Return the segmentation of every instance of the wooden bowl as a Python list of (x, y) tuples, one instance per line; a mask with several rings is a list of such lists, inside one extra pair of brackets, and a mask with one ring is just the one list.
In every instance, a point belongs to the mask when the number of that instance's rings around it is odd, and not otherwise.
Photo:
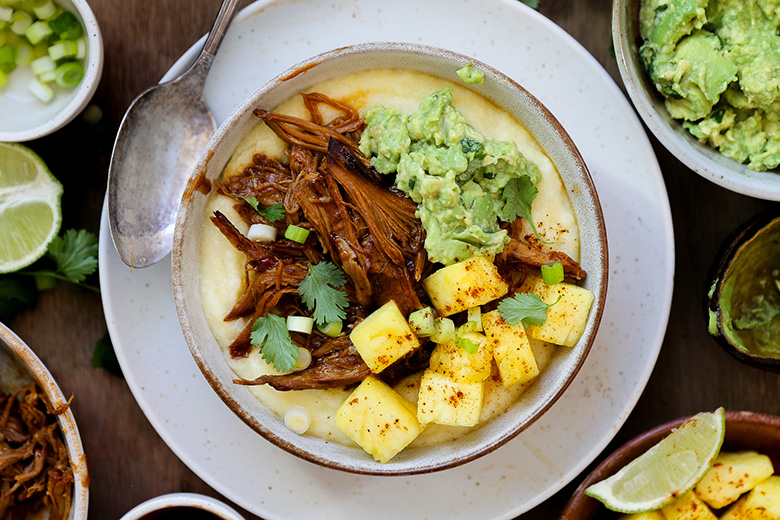
[[(611, 454), (592, 471), (578, 487), (562, 513), (560, 520), (577, 520), (604, 519), (618, 514), (609, 511), (597, 500), (583, 494), (586, 488), (615, 474), (623, 467), (655, 445), (690, 417), (684, 417), (665, 423), (639, 435), (626, 443)], [(726, 428), (724, 441), (721, 451), (737, 451), (752, 450), (769, 456), (775, 468), (780, 468), (780, 416), (743, 411), (727, 411), (725, 416)]]

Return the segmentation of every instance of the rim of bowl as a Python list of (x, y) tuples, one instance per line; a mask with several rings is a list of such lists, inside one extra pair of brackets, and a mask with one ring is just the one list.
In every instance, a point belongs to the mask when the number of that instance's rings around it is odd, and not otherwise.
[(772, 173), (779, 170), (757, 172), (723, 155), (713, 148), (701, 143), (668, 114), (661, 98), (645, 73), (638, 56), (638, 33), (636, 26), (638, 19), (639, 0), (613, 0), (612, 19), (612, 35), (618, 68), (627, 92), (635, 108), (646, 125), (665, 148), (687, 167), (713, 183), (731, 191), (761, 199), (780, 201), (780, 172)]
[[(186, 342), (198, 366), (211, 386), (232, 411), (255, 431), (272, 443), (290, 453), (315, 464), (352, 473), (385, 476), (413, 475), (443, 470), (467, 463), (495, 450), (529, 427), (551, 407), (569, 386), (583, 364), (593, 344), (606, 302), (608, 267), (607, 236), (601, 205), (588, 168), (570, 136), (550, 111), (537, 99), (515, 81), (487, 64), (457, 52), (416, 43), (374, 42), (344, 47), (319, 54), (296, 64), (267, 82), (246, 99), (219, 128), (196, 165), (184, 194), (177, 219), (172, 252), (172, 280), (177, 313)], [(320, 77), (279, 100), (275, 105), (311, 85), (350, 72), (390, 66), (373, 64), (373, 60), (384, 58), (389, 54), (402, 56), (393, 58), (396, 68), (418, 70), (437, 75), (423, 69), (422, 64), (438, 63), (459, 64), (451, 73), (470, 61), (477, 70), (485, 72), (485, 83), (492, 82), (503, 91), (510, 91), (528, 113), (535, 113), (544, 120), (552, 138), (564, 149), (570, 164), (575, 164), (578, 171), (577, 185), (565, 184), (568, 193), (579, 191), (596, 224), (595, 229), (587, 230), (593, 252), (593, 271), (588, 270), (588, 278), (597, 289), (586, 329), (577, 345), (572, 349), (580, 349), (576, 362), (566, 372), (566, 377), (555, 385), (555, 391), (521, 423), (511, 422), (511, 428), (504, 428), (499, 435), (493, 434), (489, 441), (458, 454), (446, 449), (447, 443), (421, 450), (440, 450), (445, 456), (436, 457), (434, 461), (424, 457), (394, 463), (405, 451), (383, 466), (358, 448), (341, 447), (361, 453), (361, 459), (350, 464), (331, 456), (322, 456), (306, 446), (312, 445), (306, 438), (280, 428), (273, 431), (254, 417), (251, 409), (266, 408), (244, 387), (242, 391), (251, 397), (248, 402), (239, 395), (233, 395), (214, 370), (229, 370), (222, 357), (224, 367), (211, 367), (193, 330), (204, 323), (200, 301), (187, 303), (184, 286), (188, 280), (182, 267), (182, 261), (185, 238), (185, 223), (190, 215), (191, 198), (206, 183), (210, 185), (208, 172), (212, 171), (220, 145), (244, 116), (279, 85), (305, 76), (307, 72), (322, 65), (333, 67), (332, 63), (363, 58), (368, 64)], [(459, 439), (456, 444), (506, 417), (505, 413)], [(551, 153), (537, 133), (532, 133), (547, 155)], [(485, 92), (465, 85), (497, 105)], [(583, 248), (587, 246), (582, 227), (579, 237)], [(315, 443), (325, 443), (333, 449), (338, 444), (316, 439)], [(558, 158), (554, 163), (565, 181)], [(221, 162), (216, 173), (217, 178), (225, 167)], [(512, 107), (502, 106), (503, 110), (513, 114)], [(584, 215), (577, 213), (578, 220), (584, 221)], [(536, 383), (522, 395), (530, 394)], [(553, 356), (549, 371), (555, 359), (563, 356)]]
[(89, 57), (87, 61), (84, 75), (73, 98), (55, 115), (37, 126), (23, 130), (15, 131), (0, 131), (0, 141), (13, 142), (21, 142), (36, 139), (50, 134), (61, 128), (73, 120), (89, 103), (96, 91), (101, 77), (104, 61), (104, 51), (101, 32), (96, 18), (86, 0), (69, 0), (84, 24), (84, 31), (87, 38)]
[[(573, 493), (559, 520), (587, 520), (596, 517), (597, 511), (604, 510), (601, 502), (584, 494), (585, 489), (594, 483), (614, 475), (620, 469), (653, 446), (693, 415), (675, 419), (659, 425), (636, 436), (622, 445), (610, 454), (595, 468), (589, 473)], [(726, 426), (723, 447), (727, 449), (751, 449), (768, 455), (776, 464), (780, 464), (780, 417), (769, 414), (746, 411), (726, 410), (725, 415)], [(760, 437), (759, 441), (747, 442), (740, 437), (748, 432), (753, 432)]]
[(183, 492), (177, 492), (158, 496), (149, 499), (134, 507), (119, 519), (122, 520), (140, 520), (148, 514), (153, 513), (160, 512), (166, 509), (177, 507), (189, 507), (203, 510), (218, 516), (222, 520), (245, 520), (243, 516), (234, 509), (218, 499), (213, 497), (197, 493)]
[[(75, 419), (70, 406), (65, 412), (57, 416), (61, 431), (69, 452), (69, 456), (74, 475), (73, 499), (69, 520), (87, 520), (90, 481), (86, 456)], [(47, 368), (34, 352), (23, 340), (4, 324), (0, 322), (0, 342), (8, 347), (16, 356), (20, 364), (24, 366), (40, 386), (54, 408), (65, 406), (68, 402), (54, 378)]]

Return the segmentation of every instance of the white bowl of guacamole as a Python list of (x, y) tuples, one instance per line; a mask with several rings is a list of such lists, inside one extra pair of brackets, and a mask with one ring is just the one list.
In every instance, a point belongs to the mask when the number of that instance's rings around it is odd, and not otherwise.
[[(472, 460), (505, 444), (544, 414), (570, 384), (593, 345), (607, 294), (607, 250), (606, 233), (598, 197), (584, 161), (566, 131), (543, 105), (514, 81), (485, 64), (450, 51), (413, 44), (373, 43), (333, 50), (296, 65), (258, 89), (221, 126), (195, 168), (178, 217), (172, 260), (175, 301), (185, 339), (201, 371), (220, 397), (248, 425), (272, 443), (308, 461), (344, 471), (380, 475), (414, 474), (446, 469)], [(384, 155), (385, 161), (373, 161), (374, 175), (397, 175), (393, 191), (409, 192), (404, 202), (427, 227), (428, 262), (447, 266), (471, 255), (495, 255), (509, 239), (494, 219), (484, 218), (489, 193), (505, 175), (508, 163), (523, 171), (515, 174), (532, 180), (538, 192), (531, 208), (533, 226), (525, 225), (526, 232), (576, 261), (588, 275), (581, 284), (596, 296), (581, 338), (571, 347), (554, 347), (541, 341), (532, 344), (541, 372), (533, 381), (505, 390), (500, 383), (487, 382), (480, 423), (470, 428), (432, 425), (387, 463), (377, 462), (335, 427), (334, 414), (355, 386), (353, 378), (338, 387), (280, 390), (267, 384), (245, 386), (234, 382), (268, 376), (269, 366), (253, 349), (235, 354), (253, 316), (225, 320), (247, 289), (247, 256), (234, 245), (210, 220), (217, 213), (234, 224), (238, 233), (248, 234), (248, 227), (239, 217), (236, 199), (224, 195), (223, 184), (248, 168), (274, 167), (263, 161), (294, 162), (288, 147), (257, 115), (270, 113), (308, 118), (301, 93), (323, 95), (358, 112), (367, 123), (359, 148), (368, 156)], [(462, 135), (455, 150), (425, 154), (416, 140), (415, 120), (419, 125), (438, 124)], [(412, 142), (399, 147), (373, 123), (394, 114), (411, 114), (407, 130)], [(410, 173), (415, 159), (459, 172), (459, 181), (451, 185)], [(435, 199), (447, 197), (455, 184), (469, 185), (468, 205), (481, 211), (464, 214), (459, 208), (443, 211)], [(287, 411), (307, 409), (309, 427), (304, 434), (295, 433), (284, 421)], [(415, 373), (391, 383), (412, 402), (416, 398)], [(450, 223), (458, 218), (480, 228), (468, 238), (457, 234), (464, 230)], [(450, 227), (459, 247), (447, 247), (445, 228)], [(423, 244), (414, 237), (395, 237), (397, 243)], [(505, 209), (502, 202), (489, 210), (500, 216)], [(397, 303), (403, 311), (415, 310), (405, 300)], [(278, 276), (296, 276), (281, 267)], [(422, 106), (427, 106), (427, 117), (420, 116)], [(320, 197), (315, 203), (324, 204), (330, 201)], [(269, 156), (259, 162), (258, 152)], [(469, 125), (455, 128), (462, 119)], [(457, 108), (457, 117), (446, 111)], [(432, 117), (440, 112), (451, 116)], [(360, 209), (346, 207), (347, 213)]]
[(735, 192), (767, 200), (780, 200), (780, 111), (780, 38), (777, 34), (780, 19), (777, 1), (753, 3), (734, 0), (614, 0), (612, 28), (618, 67), (630, 98), (649, 129), (674, 156), (695, 172), (718, 185)]

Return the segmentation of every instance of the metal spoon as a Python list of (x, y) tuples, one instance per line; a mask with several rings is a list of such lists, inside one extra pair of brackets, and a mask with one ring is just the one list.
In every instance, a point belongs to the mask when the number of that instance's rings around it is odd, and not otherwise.
[(198, 158), (217, 128), (215, 119), (203, 97), (204, 84), (224, 35), (240, 5), (241, 0), (224, 0), (212, 29), (198, 57), (189, 69), (177, 79), (149, 88), (135, 99), (126, 113), (118, 131), (109, 167), (107, 208), (110, 232), (116, 249), (124, 263), (133, 268), (147, 267), (162, 259), (171, 251), (175, 222), (185, 185)]

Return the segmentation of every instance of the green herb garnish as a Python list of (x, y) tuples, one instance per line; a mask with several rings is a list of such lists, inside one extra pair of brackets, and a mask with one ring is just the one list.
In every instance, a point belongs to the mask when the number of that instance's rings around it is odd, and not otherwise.
[(540, 0), (520, 0), (521, 2), (530, 7), (537, 10), (540, 4)]
[(498, 308), (500, 314), (503, 320), (511, 325), (516, 325), (522, 322), (525, 327), (534, 326), (541, 326), (546, 322), (548, 309), (560, 300), (560, 295), (557, 301), (551, 304), (547, 304), (542, 300), (540, 296), (534, 293), (517, 293), (512, 297), (506, 298), (499, 303)]
[(309, 264), (309, 273), (299, 284), (298, 289), (302, 300), (309, 310), (313, 312), (313, 317), (318, 325), (323, 325), (330, 322), (337, 322), (343, 320), (346, 316), (345, 310), (349, 303), (348, 295), (343, 291), (338, 290), (346, 283), (346, 276), (335, 264), (328, 262), (322, 262), (315, 264)]
[(533, 202), (538, 193), (538, 189), (534, 185), (530, 177), (524, 176), (509, 179), (505, 186), (502, 195), (504, 203), (502, 210), (501, 219), (507, 222), (512, 222), (519, 217), (526, 219), (529, 223), (537, 239), (546, 244), (552, 243), (544, 241), (539, 235), (532, 218), (531, 210)]
[(243, 200), (249, 204), (256, 212), (264, 217), (271, 222), (275, 222), (284, 218), (285, 211), (282, 203), (278, 203), (265, 208), (259, 207), (259, 202), (255, 196), (240, 196)]
[(545, 264), (541, 266), (541, 272), (544, 283), (549, 286), (554, 285), (563, 281), (565, 276), (563, 266), (560, 261), (556, 261)]
[(280, 372), (288, 372), (296, 365), (299, 355), (298, 346), (293, 343), (284, 318), (274, 314), (270, 314), (257, 318), (252, 325), (250, 337), (251, 344), (260, 348), (262, 358)]

